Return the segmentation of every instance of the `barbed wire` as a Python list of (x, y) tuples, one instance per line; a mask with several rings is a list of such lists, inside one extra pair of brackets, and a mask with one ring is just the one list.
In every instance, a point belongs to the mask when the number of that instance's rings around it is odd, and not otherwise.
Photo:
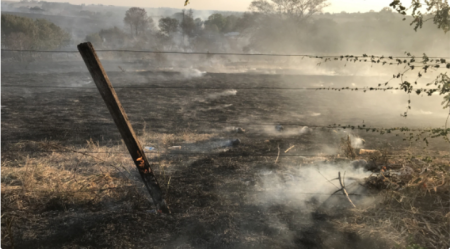
[[(187, 156), (191, 157), (206, 156), (229, 157), (292, 157), (321, 157), (328, 158), (337, 157), (337, 154), (323, 154), (319, 153), (313, 154), (314, 153), (308, 154), (254, 154), (243, 152), (239, 153), (217, 152), (201, 153), (203, 152), (175, 152), (175, 150), (168, 153), (166, 152), (164, 153), (156, 151), (148, 151), (144, 150), (144, 154), (156, 154), (161, 157), (166, 156)], [(8, 152), (21, 153), (76, 153), (85, 155), (94, 154), (118, 154), (129, 155), (129, 152), (119, 151), (99, 152), (79, 151), (65, 150), (67, 151), (45, 150), (2, 150), (2, 153)], [(410, 157), (405, 155), (386, 155), (386, 157), (393, 158)]]
[[(231, 125), (254, 126), (275, 126), (279, 125), (284, 126), (299, 126), (309, 128), (339, 129), (364, 130), (381, 130), (402, 131), (421, 132), (426, 131), (430, 131), (434, 129), (443, 129), (439, 127), (421, 128), (397, 127), (387, 127), (389, 128), (381, 127), (370, 127), (364, 124), (356, 125), (343, 125), (339, 124), (321, 125), (313, 125), (304, 123), (300, 123), (278, 122), (271, 123), (255, 122), (230, 122), (215, 120), (197, 119), (195, 120), (188, 120), (188, 122), (209, 123), (215, 123)], [(82, 120), (86, 120), (83, 118), (67, 118), (63, 121)], [(153, 118), (151, 119), (146, 119), (143, 121), (164, 121), (164, 119)], [(97, 122), (93, 124), (115, 124), (112, 122), (107, 122), (109, 123), (101, 122)], [(187, 120), (182, 120), (176, 121), (173, 122), (187, 122)], [(46, 127), (53, 128), (55, 127), (49, 127), (48, 124), (42, 124)], [(283, 131), (279, 131), (279, 135), (283, 135)], [(9, 141), (7, 140), (1, 140), (4, 141)], [(84, 130), (89, 130), (88, 128)]]
[[(359, 58), (387, 58), (385, 59), (403, 58), (401, 59), (411, 58), (411, 56), (401, 56), (365, 55), (366, 54), (356, 56), (352, 55), (321, 55), (299, 54), (286, 54), (264, 53), (242, 53), (220, 52), (200, 52), (170, 51), (165, 51), (143, 50), (132, 50), (128, 49), (116, 50), (109, 50), (111, 49), (104, 50), (100, 49), (95, 52), (113, 52), (136, 53), (142, 53), (165, 54), (172, 54), (195, 55), (210, 55), (241, 56), (267, 56), (290, 57), (297, 57), (320, 58)], [(23, 50), (5, 49), (1, 49), (2, 52), (24, 52), (47, 53), (80, 53), (76, 50)], [(428, 56), (426, 57), (431, 58), (444, 58), (448, 59), (450, 57)]]
[[(172, 89), (195, 90), (318, 90), (341, 91), (388, 91), (386, 90), (393, 91), (399, 90), (403, 92), (403, 90), (399, 87), (369, 87), (371, 86), (357, 87), (247, 87), (229, 88), (207, 87), (188, 87), (166, 86), (118, 86), (113, 89)], [(98, 89), (95, 87), (77, 87), (55, 86), (43, 86), (21, 85), (2, 85), (2, 88), (38, 88), (59, 89), (57, 88), (66, 89)], [(416, 88), (422, 91), (428, 91), (439, 90), (439, 88)]]

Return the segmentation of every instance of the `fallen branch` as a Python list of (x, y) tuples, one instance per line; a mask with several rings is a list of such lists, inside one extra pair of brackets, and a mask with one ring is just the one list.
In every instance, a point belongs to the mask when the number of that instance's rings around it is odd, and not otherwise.
[(338, 173), (338, 177), (341, 188), (340, 190), (344, 193), (349, 201), (353, 206), (355, 209), (356, 207), (352, 201), (349, 197), (348, 193), (345, 188), (345, 186), (343, 182), (343, 178), (342, 180), (341, 175), (339, 171)]
[(277, 157), (275, 161), (275, 164), (277, 164), (279, 158), (280, 152), (280, 148), (278, 143), (278, 153)]
[(294, 145), (292, 145), (292, 146), (288, 148), (285, 152), (286, 153), (290, 150), (296, 146)]

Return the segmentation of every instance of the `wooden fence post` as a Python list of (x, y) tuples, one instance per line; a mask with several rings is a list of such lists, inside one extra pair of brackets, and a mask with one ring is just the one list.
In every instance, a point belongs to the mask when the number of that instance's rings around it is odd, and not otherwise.
[(80, 53), (98, 89), (108, 109), (112, 116), (115, 123), (118, 128), (132, 158), (155, 204), (158, 211), (165, 213), (171, 213), (164, 199), (164, 195), (150, 166), (148, 159), (147, 159), (124, 110), (110, 81), (91, 43), (87, 42), (88, 43), (82, 43), (77, 46)]

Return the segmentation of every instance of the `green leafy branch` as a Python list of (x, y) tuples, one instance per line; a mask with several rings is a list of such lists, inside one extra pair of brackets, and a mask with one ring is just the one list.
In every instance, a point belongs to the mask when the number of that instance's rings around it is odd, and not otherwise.
[[(434, 24), (436, 25), (446, 33), (450, 30), (450, 6), (447, 0), (424, 0), (423, 2), (419, 0), (411, 0), (411, 6), (407, 8), (398, 0), (394, 0), (390, 5), (391, 9), (392, 8), (405, 17), (407, 15), (406, 10), (412, 10), (411, 15), (413, 21), (409, 24), (411, 25), (415, 24), (414, 29), (416, 32), (418, 28), (422, 28), (424, 22), (429, 20), (433, 20)], [(425, 13), (423, 13), (419, 10), (425, 6)], [(407, 20), (404, 17), (403, 20)]]
[[(363, 88), (364, 93), (368, 90), (373, 91), (384, 90), (402, 90), (409, 95), (406, 111), (400, 116), (407, 117), (408, 112), (411, 108), (411, 94), (416, 93), (417, 95), (426, 94), (427, 96), (431, 96), (435, 93), (439, 93), (439, 95), (444, 95), (443, 101), (441, 103), (444, 109), (450, 107), (450, 78), (447, 74), (447, 72), (440, 73), (430, 82), (425, 84), (428, 86), (434, 86), (434, 88), (416, 88), (417, 82), (424, 74), (440, 68), (445, 70), (450, 69), (450, 63), (444, 58), (430, 58), (424, 53), (421, 58), (417, 58), (409, 52), (405, 52), (406, 57), (396, 57), (390, 56), (386, 57), (382, 56), (377, 57), (373, 56), (369, 56), (365, 54), (361, 57), (349, 56), (338, 56), (322, 58), (325, 62), (333, 60), (349, 60), (355, 62), (361, 62), (382, 63), (382, 65), (399, 65), (404, 64), (404, 71), (394, 75), (391, 79), (384, 83), (379, 83), (377, 87), (369, 87)], [(415, 138), (416, 142), (420, 139), (424, 141), (428, 144), (427, 138), (432, 138), (442, 136), (446, 141), (450, 142), (447, 136), (449, 131), (447, 127), (448, 117), (444, 129), (439, 129), (441, 128), (425, 130), (415, 135), (410, 134), (409, 141)], [(419, 68), (420, 68), (414, 83), (404, 80), (403, 77), (406, 73), (411, 72)], [(357, 88), (342, 87), (344, 88), (320, 88), (317, 90), (335, 90), (339, 91), (344, 90), (361, 90)], [(397, 129), (377, 129), (373, 128), (372, 131), (377, 131), (381, 134), (388, 133)], [(395, 87), (388, 86), (393, 79), (400, 79), (399, 87)], [(386, 58), (392, 61), (388, 62), (382, 60)], [(366, 128), (367, 132), (372, 129)], [(380, 88), (383, 84), (386, 87)], [(442, 63), (446, 67), (441, 67)], [(347, 126), (351, 128), (356, 126)]]

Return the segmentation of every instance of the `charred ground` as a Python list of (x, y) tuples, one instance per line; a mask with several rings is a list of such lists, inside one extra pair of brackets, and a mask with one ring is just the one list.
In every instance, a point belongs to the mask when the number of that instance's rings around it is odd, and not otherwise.
[[(355, 98), (363, 101), (362, 93), (338, 93), (302, 90), (270, 90), (253, 89), (260, 87), (288, 87), (313, 85), (325, 77), (311, 76), (288, 76), (245, 74), (206, 74), (201, 77), (194, 77), (168, 72), (142, 72), (138, 73), (110, 72), (109, 76), (128, 115), (144, 146), (155, 146), (157, 153), (149, 153), (173, 214), (169, 215), (156, 214), (121, 142), (119, 134), (88, 73), (28, 74), (2, 73), (2, 216), (3, 248), (126, 248), (385, 248), (394, 247), (392, 240), (380, 239), (375, 236), (363, 236), (350, 226), (338, 226), (349, 221), (356, 215), (348, 210), (350, 203), (341, 195), (332, 207), (324, 210), (314, 197), (308, 198), (302, 206), (288, 200), (284, 203), (260, 200), (260, 194), (266, 190), (261, 178), (266, 171), (289, 184), (288, 173), (296, 177), (294, 167), (313, 167), (326, 161), (330, 164), (349, 163), (347, 159), (336, 160), (341, 137), (345, 137), (348, 132), (321, 127), (313, 127), (307, 133), (299, 130), (304, 126), (325, 126), (335, 123), (358, 123), (362, 120), (374, 126), (386, 125), (387, 120), (391, 126), (402, 124), (404, 120), (386, 117), (385, 110), (369, 109), (363, 105), (355, 105)], [(388, 151), (389, 158), (364, 158), (375, 163), (374, 171), (379, 171), (383, 166), (393, 170), (401, 168), (403, 157), (412, 156), (401, 136), (353, 131), (354, 135), (365, 139), (367, 148)], [(176, 145), (187, 147), (228, 139), (241, 139), (237, 148), (212, 148), (201, 151), (174, 151), (169, 148)], [(446, 157), (443, 143), (437, 142), (419, 153)], [(69, 150), (92, 152), (98, 159), (75, 153)], [(377, 193), (385, 185), (375, 184), (369, 188)], [(233, 133), (232, 127), (243, 127), (246, 133)], [(277, 133), (275, 124), (282, 124), (286, 130)], [(337, 79), (342, 84), (356, 79)], [(118, 169), (109, 167), (110, 164), (124, 166)]]

